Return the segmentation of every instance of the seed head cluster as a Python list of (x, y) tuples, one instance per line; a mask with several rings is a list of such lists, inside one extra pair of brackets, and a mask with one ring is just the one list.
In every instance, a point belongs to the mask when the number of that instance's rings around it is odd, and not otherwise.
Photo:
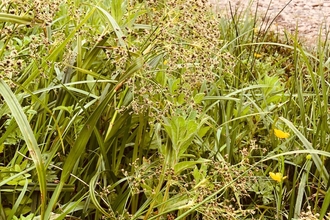
[[(150, 0), (145, 2), (147, 3), (147, 10), (153, 11), (149, 16), (145, 15), (138, 18), (136, 22), (142, 24), (151, 23), (152, 30), (144, 30), (145, 34), (145, 39), (137, 39), (147, 45), (143, 51), (148, 59), (145, 66), (143, 73), (134, 79), (135, 86), (134, 91), (135, 97), (132, 103), (132, 107), (135, 113), (148, 111), (149, 116), (154, 117), (157, 121), (161, 115), (174, 114), (178, 114), (178, 112), (173, 111), (174, 107), (179, 107), (183, 112), (191, 110), (191, 108), (201, 111), (201, 107), (193, 101), (193, 97), (198, 93), (206, 93), (218, 79), (220, 75), (231, 75), (231, 69), (223, 69), (223, 63), (233, 62), (233, 57), (220, 49), (223, 43), (216, 14), (212, 13), (206, 1), (202, 0), (176, 1), (172, 0), (165, 3)], [(162, 109), (161, 113), (156, 109)]]
[[(50, 43), (48, 38), (42, 30), (40, 34), (35, 34), (31, 33), (32, 27), (33, 25), (37, 29), (41, 29), (51, 24), (52, 21), (56, 13), (60, 10), (60, 6), (63, 2), (62, 0), (32, 1), (31, 0), (25, 1), (13, 0), (15, 1), (2, 1), (0, 12), (13, 14), (19, 16), (32, 18), (32, 21), (30, 25), (21, 25), (14, 22), (6, 22), (3, 26), (0, 35), (1, 39), (5, 42), (4, 47), (0, 56), (0, 77), (10, 79), (8, 83), (13, 87), (16, 87), (11, 81), (16, 81), (32, 62), (37, 62), (35, 67), (39, 67), (42, 59), (49, 54)], [(41, 69), (41, 76), (46, 76)]]
[(22, 16), (28, 16), (32, 17), (35, 21), (42, 22), (46, 25), (48, 25), (52, 22), (55, 15), (59, 10), (61, 5), (64, 1), (62, 0), (48, 0), (44, 1), (40, 0), (29, 0), (25, 1), (17, 0), (6, 0), (2, 1), (2, 7), (0, 10), (3, 12), (7, 13), (9, 8), (9, 13)]
[[(160, 159), (152, 162), (148, 159), (144, 158), (142, 164), (137, 160), (131, 164), (132, 171), (121, 170), (123, 174), (128, 180), (130, 189), (132, 193), (137, 195), (142, 193), (151, 197), (155, 196), (157, 192), (156, 189), (160, 182), (161, 176), (163, 176), (163, 185), (168, 188), (170, 195), (175, 195), (189, 200), (191, 204), (204, 203), (198, 209), (199, 212), (204, 213), (203, 220), (207, 215), (211, 219), (216, 219), (220, 217), (223, 219), (235, 219), (235, 216), (240, 215), (246, 216), (253, 215), (255, 211), (254, 209), (245, 208), (240, 206), (241, 200), (250, 199), (250, 187), (256, 181), (253, 177), (253, 171), (243, 174), (249, 164), (231, 165), (224, 161), (221, 162), (213, 161), (209, 164), (206, 163), (207, 169), (200, 169), (196, 166), (195, 170), (189, 169), (183, 173), (176, 173), (173, 168), (163, 168), (164, 158), (160, 157)], [(211, 200), (204, 202), (204, 200), (217, 191), (223, 192)], [(226, 200), (223, 195), (225, 191), (232, 196), (233, 200)], [(195, 176), (197, 171), (200, 177)]]

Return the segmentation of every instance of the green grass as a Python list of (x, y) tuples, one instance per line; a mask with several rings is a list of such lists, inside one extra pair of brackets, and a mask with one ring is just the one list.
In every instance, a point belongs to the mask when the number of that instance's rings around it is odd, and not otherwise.
[[(327, 219), (330, 201), (328, 163), (329, 151), (329, 43), (320, 39), (314, 50), (301, 43), (298, 35), (286, 33), (286, 38), (279, 37), (257, 22), (258, 12), (252, 15), (245, 11), (231, 11), (231, 16), (213, 12), (206, 6), (195, 1), (83, 1), (78, 0), (57, 2), (49, 0), (44, 2), (32, 1), (27, 4), (1, 2), (0, 63), (0, 219), (231, 219)], [(279, 138), (274, 132), (274, 128), (282, 131), (289, 137)], [(278, 182), (270, 177), (270, 171), (278, 176)]]

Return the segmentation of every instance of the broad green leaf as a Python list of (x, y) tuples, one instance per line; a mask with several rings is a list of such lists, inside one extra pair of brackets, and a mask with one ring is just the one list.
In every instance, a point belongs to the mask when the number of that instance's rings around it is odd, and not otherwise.
[(174, 168), (175, 174), (180, 174), (180, 172), (184, 171), (191, 168), (194, 168), (196, 164), (200, 164), (204, 163), (211, 162), (211, 160), (207, 160), (207, 159), (200, 158), (199, 160), (195, 161), (183, 161), (176, 164), (175, 164)]
[(200, 104), (205, 96), (205, 93), (199, 93), (195, 95), (193, 99), (195, 100), (193, 101), (197, 104)]
[(181, 155), (185, 153), (187, 149), (190, 145), (198, 129), (198, 123), (193, 120), (187, 120), (185, 119), (181, 116), (174, 116), (171, 118), (164, 118), (164, 128), (172, 143), (171, 147), (173, 148), (175, 155), (171, 155), (174, 156), (174, 162), (172, 159), (172, 164), (175, 164)]
[(185, 103), (185, 99), (186, 95), (183, 93), (182, 93), (177, 97), (177, 101), (179, 105), (183, 105)]
[(182, 81), (178, 78), (179, 79), (168, 79), (168, 83), (169, 89), (171, 95), (175, 95), (176, 91), (179, 87), (180, 81)]
[(155, 80), (162, 86), (165, 86), (166, 80), (166, 76), (165, 72), (161, 71), (158, 71), (156, 74)]
[(197, 166), (195, 166), (193, 173), (194, 180), (198, 183), (200, 181), (201, 177), (200, 171), (199, 170)]
[(203, 138), (205, 135), (210, 129), (210, 127), (209, 126), (206, 126), (199, 128), (198, 132), (198, 136), (201, 138)]

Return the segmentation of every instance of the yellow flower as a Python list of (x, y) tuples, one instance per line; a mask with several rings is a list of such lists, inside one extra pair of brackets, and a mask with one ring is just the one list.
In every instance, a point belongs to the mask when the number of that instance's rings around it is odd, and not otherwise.
[(281, 182), (287, 178), (287, 176), (283, 177), (282, 174), (283, 173), (277, 173), (269, 172), (269, 176), (274, 180), (280, 183)]
[(274, 132), (275, 136), (281, 139), (285, 139), (289, 137), (290, 135), (290, 134), (277, 129), (274, 129)]
[(306, 157), (307, 160), (311, 160), (312, 159), (312, 155), (310, 154), (309, 153)]
[(263, 56), (261, 54), (255, 53), (254, 52), (254, 57), (257, 58), (261, 58)]

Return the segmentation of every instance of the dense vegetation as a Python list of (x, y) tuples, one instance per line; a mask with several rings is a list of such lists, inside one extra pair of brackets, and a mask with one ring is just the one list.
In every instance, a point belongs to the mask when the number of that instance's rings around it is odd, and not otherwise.
[(0, 219), (221, 219), (326, 219), (330, 202), (329, 173), (330, 142), (329, 137), (329, 45), (320, 40), (315, 50), (308, 50), (298, 42), (298, 36), (289, 34), (283, 39), (261, 27), (267, 27), (272, 24), (259, 24), (246, 11), (232, 11), (231, 16), (212, 10), (204, 0), (149, 0), (137, 1), (111, 0), (87, 1), (77, 0), (11, 1), (3, 0), (1, 4), (0, 79)]

